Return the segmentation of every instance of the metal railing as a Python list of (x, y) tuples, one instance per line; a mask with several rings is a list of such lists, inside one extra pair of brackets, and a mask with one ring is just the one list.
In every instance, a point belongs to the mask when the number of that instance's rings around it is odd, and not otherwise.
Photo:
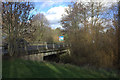
[[(52, 52), (53, 51), (64, 50), (69, 47), (71, 46), (69, 44), (61, 43), (49, 43), (45, 42), (41, 44), (39, 43), (35, 45), (36, 44), (32, 45), (34, 44), (30, 44), (27, 46), (27, 50), (28, 54), (41, 53)], [(8, 52), (7, 48), (6, 51), (3, 46), (2, 50), (2, 53), (5, 54), (9, 53)], [(19, 48), (20, 53), (21, 52), (25, 52), (25, 49), (23, 48)]]

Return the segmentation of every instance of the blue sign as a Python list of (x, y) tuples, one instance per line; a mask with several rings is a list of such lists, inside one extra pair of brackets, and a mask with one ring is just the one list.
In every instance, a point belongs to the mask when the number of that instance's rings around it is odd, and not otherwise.
[(59, 36), (59, 41), (64, 41), (64, 36)]

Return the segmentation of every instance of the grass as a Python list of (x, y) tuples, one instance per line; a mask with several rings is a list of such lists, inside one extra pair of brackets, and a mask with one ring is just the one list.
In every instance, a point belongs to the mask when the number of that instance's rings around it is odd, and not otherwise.
[(118, 77), (116, 73), (112, 72), (111, 73), (104, 70), (100, 70), (96, 71), (97, 70), (83, 68), (76, 66), (68, 64), (60, 64), (49, 62), (42, 62), (32, 61), (17, 59), (15, 60), (4, 60), (3, 63), (3, 72), (2, 74), (3, 78), (116, 78)]

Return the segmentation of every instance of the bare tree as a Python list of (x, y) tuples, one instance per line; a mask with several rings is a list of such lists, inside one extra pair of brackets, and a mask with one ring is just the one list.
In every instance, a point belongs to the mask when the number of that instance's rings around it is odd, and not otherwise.
[(45, 15), (40, 13), (38, 14), (37, 15), (33, 17), (32, 21), (32, 25), (33, 27), (31, 28), (35, 28), (35, 33), (33, 35), (34, 39), (33, 37), (34, 40), (33, 41), (41, 42), (40, 41), (42, 40), (43, 36), (47, 36), (45, 35), (44, 34), (47, 29), (46, 29), (49, 25), (49, 23), (45, 16), (43, 16)]
[(25, 28), (29, 26), (27, 26), (28, 24), (28, 20), (29, 20), (33, 17), (29, 15), (31, 10), (34, 9), (33, 4), (29, 2), (22, 2), (24, 3), (20, 2), (3, 2), (2, 5), (2, 27), (3, 25), (2, 29), (5, 34), (6, 34), (6, 38), (8, 38), (8, 49), (10, 56), (11, 56), (15, 55), (13, 54), (18, 55), (18, 51), (19, 53), (18, 48), (19, 46), (17, 44), (17, 39), (21, 37), (22, 39), (23, 37), (23, 33), (24, 33), (26, 29)]

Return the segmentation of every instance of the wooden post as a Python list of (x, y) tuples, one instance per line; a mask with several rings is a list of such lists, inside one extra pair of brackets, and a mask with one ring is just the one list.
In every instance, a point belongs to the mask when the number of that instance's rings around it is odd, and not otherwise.
[(37, 49), (39, 52), (38, 43), (37, 45)]
[(46, 43), (45, 41), (46, 49), (48, 49), (47, 45), (47, 41)]
[(55, 48), (55, 44), (53, 42), (53, 50)]

